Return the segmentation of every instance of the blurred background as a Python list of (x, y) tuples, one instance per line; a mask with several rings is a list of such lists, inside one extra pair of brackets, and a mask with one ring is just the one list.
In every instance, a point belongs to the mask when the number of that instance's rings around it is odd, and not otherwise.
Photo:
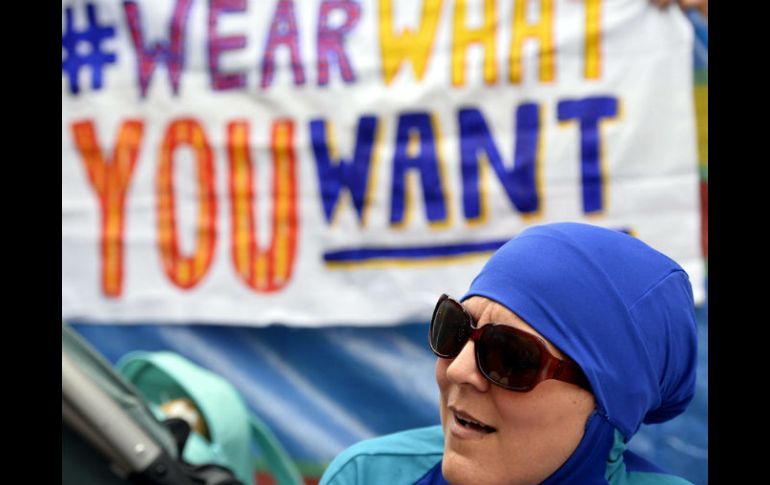
[[(178, 0), (172, 1), (62, 1), (62, 318), (114, 366), (131, 351), (172, 351), (226, 379), (272, 432), (308, 484), (316, 483), (333, 456), (361, 439), (439, 423), (433, 356), (427, 344), (428, 318), (442, 291), (460, 297), (491, 251), (531, 224), (574, 219), (629, 232), (676, 259), (689, 272), (695, 292), (700, 344), (696, 396), (686, 413), (664, 424), (642, 427), (629, 448), (698, 485), (707, 484), (708, 444), (708, 22), (702, 10), (659, 7), (646, 0), (519, 2), (425, 0), (421, 2), (332, 0), (255, 2)], [(252, 450), (256, 483), (277, 483), (257, 445)]]

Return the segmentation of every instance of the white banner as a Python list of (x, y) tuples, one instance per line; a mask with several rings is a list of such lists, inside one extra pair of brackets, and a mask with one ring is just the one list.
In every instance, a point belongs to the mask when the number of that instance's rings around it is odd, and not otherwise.
[(384, 324), (427, 320), (440, 293), (461, 296), (492, 250), (530, 225), (563, 220), (582, 221), (630, 232), (678, 261), (690, 274), (697, 301), (703, 300), (703, 263), (699, 248), (698, 182), (692, 76), (692, 29), (679, 9), (658, 10), (647, 1), (341, 0), (247, 2), (243, 0), (62, 2), (62, 318), (101, 322), (265, 324)]

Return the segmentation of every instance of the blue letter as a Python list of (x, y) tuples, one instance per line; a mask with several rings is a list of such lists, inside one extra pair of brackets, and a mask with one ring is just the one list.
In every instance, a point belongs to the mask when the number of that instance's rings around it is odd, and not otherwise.
[(479, 154), (483, 151), (495, 171), (509, 198), (518, 211), (525, 214), (537, 212), (539, 205), (539, 196), (536, 183), (537, 163), (537, 152), (539, 133), (539, 113), (538, 104), (527, 103), (519, 106), (516, 112), (516, 133), (514, 153), (514, 163), (512, 169), (506, 168), (496, 146), (483, 116), (479, 110), (474, 108), (462, 109), (458, 112), (461, 152), (461, 164), (463, 183), (463, 206), (466, 219), (478, 219), (484, 216), (481, 206), (479, 183)]
[(352, 162), (347, 160), (340, 156), (338, 160), (334, 160), (330, 154), (326, 123), (323, 119), (310, 121), (311, 140), (315, 157), (320, 189), (327, 223), (331, 225), (342, 187), (349, 191), (360, 223), (364, 224), (364, 213), (371, 159), (376, 136), (377, 120), (375, 116), (365, 116), (359, 119), (356, 138), (356, 145)]
[(603, 196), (603, 176), (601, 168), (601, 163), (600, 137), (598, 125), (601, 118), (613, 117), (617, 115), (618, 100), (613, 97), (594, 97), (581, 100), (566, 100), (558, 103), (558, 121), (564, 121), (574, 119), (578, 119), (580, 123), (581, 137), (581, 164), (583, 199), (583, 209), (585, 213), (601, 211), (604, 207), (605, 203)]
[(408, 193), (406, 178), (408, 171), (415, 170), (420, 173), (427, 218), (431, 223), (439, 223), (447, 220), (447, 212), (444, 196), (434, 133), (430, 115), (426, 113), (411, 113), (400, 115), (398, 124), (395, 153), (393, 161), (393, 171), (391, 197), (391, 209), (390, 224), (395, 225), (405, 222), (405, 210), (408, 206), (407, 201), (412, 199)]

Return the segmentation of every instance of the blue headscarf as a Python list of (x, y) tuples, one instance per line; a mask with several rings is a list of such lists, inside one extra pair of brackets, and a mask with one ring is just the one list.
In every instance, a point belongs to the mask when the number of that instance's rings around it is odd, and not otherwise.
[(475, 295), (491, 299), (510, 309), (566, 354), (578, 363), (590, 382), (599, 413), (629, 440), (642, 423), (663, 422), (681, 414), (694, 395), (697, 350), (696, 327), (692, 291), (687, 274), (677, 263), (639, 240), (624, 233), (585, 224), (571, 223), (556, 223), (529, 228), (497, 250), (474, 280), (463, 300)]

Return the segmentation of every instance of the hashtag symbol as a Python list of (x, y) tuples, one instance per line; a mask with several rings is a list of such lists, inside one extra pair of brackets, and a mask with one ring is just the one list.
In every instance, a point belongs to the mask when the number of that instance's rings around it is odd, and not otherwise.
[(75, 31), (73, 27), (73, 10), (71, 6), (65, 9), (66, 21), (65, 30), (62, 40), (63, 53), (62, 70), (67, 73), (70, 83), (70, 91), (77, 94), (80, 89), (78, 81), (78, 73), (83, 66), (90, 66), (92, 75), (92, 89), (102, 89), (102, 70), (107, 63), (115, 63), (116, 59), (115, 54), (102, 51), (101, 41), (115, 36), (115, 29), (111, 26), (101, 26), (97, 24), (95, 6), (90, 3), (86, 5), (88, 25), (85, 31)]

